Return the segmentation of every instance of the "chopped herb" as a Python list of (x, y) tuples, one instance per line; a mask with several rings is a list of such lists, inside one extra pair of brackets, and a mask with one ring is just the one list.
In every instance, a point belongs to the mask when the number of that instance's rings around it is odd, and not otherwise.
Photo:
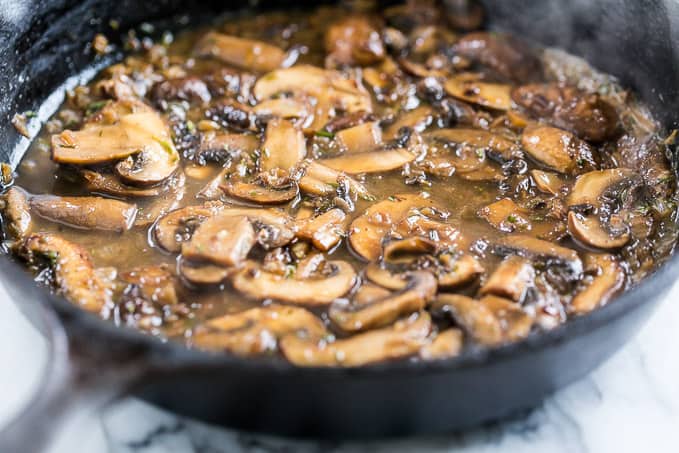
[(194, 134), (196, 131), (196, 127), (192, 120), (188, 120), (186, 124), (188, 131), (192, 134)]
[(335, 134), (327, 131), (325, 130), (317, 130), (314, 135), (327, 138), (332, 139), (335, 137)]
[(175, 149), (172, 143), (168, 141), (154, 136), (153, 139), (162, 146), (165, 151), (170, 155), (175, 155), (176, 153)]
[(31, 110), (27, 110), (29, 111), (24, 112), (24, 116), (27, 118), (33, 118), (37, 117), (37, 113)]
[(284, 276), (286, 279), (290, 279), (294, 277), (296, 272), (296, 266), (294, 265), (288, 265), (285, 267), (285, 271)]
[(67, 144), (61, 143), (59, 146), (63, 148), (71, 149), (75, 149), (77, 146), (74, 144)]
[(514, 224), (518, 222), (518, 218), (514, 215), (510, 214), (511, 215), (507, 216), (507, 221), (513, 224)]
[(485, 154), (484, 150), (482, 149), (477, 148), (475, 151), (476, 154), (479, 159), (480, 159), (484, 158)]
[(97, 112), (103, 108), (110, 101), (106, 100), (101, 100), (99, 101), (95, 101), (88, 104), (85, 112), (87, 116), (91, 115)]
[(120, 26), (120, 25), (119, 21), (112, 19), (108, 23), (110, 27), (111, 28), (114, 30), (118, 30)]

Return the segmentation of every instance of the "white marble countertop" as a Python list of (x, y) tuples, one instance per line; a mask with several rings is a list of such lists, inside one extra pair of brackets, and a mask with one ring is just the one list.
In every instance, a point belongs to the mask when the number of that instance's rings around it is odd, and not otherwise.
[[(541, 406), (523, 415), (463, 434), (365, 443), (309, 442), (247, 434), (210, 426), (165, 412), (131, 398), (120, 401), (102, 411), (95, 417), (85, 415), (62, 432), (49, 451), (53, 453), (89, 452), (135, 453), (187, 452), (191, 453), (274, 452), (386, 452), (451, 452), (474, 453), (503, 451), (528, 453), (629, 452), (675, 453), (679, 449), (679, 285), (675, 287), (652, 319), (629, 344), (590, 376), (557, 393)], [(0, 369), (0, 426), (4, 424), (31, 393), (46, 357), (45, 343), (22, 316), (0, 287), (0, 363), (5, 364)]]

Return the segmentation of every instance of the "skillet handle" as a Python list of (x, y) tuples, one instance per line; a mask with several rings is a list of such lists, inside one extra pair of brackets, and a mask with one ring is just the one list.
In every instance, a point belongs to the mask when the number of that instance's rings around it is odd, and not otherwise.
[(102, 346), (92, 346), (100, 342), (95, 339), (85, 344), (80, 336), (77, 340), (69, 340), (59, 325), (56, 331), (50, 332), (50, 347), (49, 362), (45, 368), (38, 390), (24, 409), (4, 429), (0, 430), (0, 452), (38, 453), (48, 451), (50, 445), (61, 429), (85, 418), (104, 405), (125, 394), (144, 375), (146, 368), (143, 364), (146, 353), (130, 344), (111, 344), (105, 355)]

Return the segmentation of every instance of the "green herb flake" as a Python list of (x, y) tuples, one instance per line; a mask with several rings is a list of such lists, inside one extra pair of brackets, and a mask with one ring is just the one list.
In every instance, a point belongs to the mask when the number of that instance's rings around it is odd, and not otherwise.
[(319, 130), (315, 131), (315, 135), (321, 137), (332, 139), (335, 137), (335, 134), (323, 129), (324, 130)]
[(105, 106), (106, 106), (109, 101), (107, 100), (101, 100), (99, 101), (95, 101), (88, 104), (85, 112), (87, 116), (91, 115), (99, 111)]
[(37, 113), (31, 110), (27, 110), (29, 111), (24, 112), (24, 116), (27, 118), (33, 118), (37, 117)]
[(510, 214), (511, 215), (508, 215), (506, 220), (511, 223), (514, 224), (518, 222), (518, 218), (514, 215)]

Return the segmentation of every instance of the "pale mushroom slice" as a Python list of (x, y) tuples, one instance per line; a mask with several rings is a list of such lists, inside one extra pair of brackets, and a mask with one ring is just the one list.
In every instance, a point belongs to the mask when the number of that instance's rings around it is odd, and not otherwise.
[(622, 187), (637, 184), (641, 178), (634, 170), (623, 168), (615, 168), (611, 169), (594, 171), (578, 176), (569, 196), (566, 201), (569, 207), (578, 206), (590, 206), (596, 209), (602, 206), (602, 196), (609, 192)]
[(342, 65), (370, 65), (381, 61), (385, 56), (386, 52), (378, 29), (368, 16), (362, 15), (353, 15), (340, 19), (329, 26), (325, 34), (325, 47), (328, 54), (327, 62)]
[(585, 257), (585, 267), (587, 271), (592, 273), (593, 277), (590, 283), (572, 299), (569, 309), (573, 314), (584, 314), (608, 303), (610, 299), (624, 288), (625, 278), (625, 273), (624, 269), (612, 255), (604, 254), (587, 254)]
[(336, 133), (334, 139), (337, 143), (340, 149), (346, 154), (350, 154), (363, 153), (373, 151), (381, 147), (383, 143), (382, 138), (382, 132), (378, 121), (372, 121), (341, 130)]
[(273, 118), (279, 118), (293, 121), (294, 124), (303, 128), (308, 127), (314, 118), (314, 110), (309, 99), (305, 96), (298, 95), (293, 97), (281, 97), (272, 99), (268, 99), (258, 103), (253, 110), (259, 121), (266, 122)]
[(221, 317), (211, 319), (195, 328), (192, 343), (197, 348), (215, 351), (225, 351), (244, 356), (252, 356), (275, 351), (280, 338), (295, 333), (300, 333), (310, 338), (319, 339), (326, 337), (328, 333), (322, 321), (308, 310), (298, 307), (271, 304), (265, 307), (256, 307), (237, 313), (225, 315)]
[(416, 155), (403, 148), (396, 148), (362, 153), (348, 154), (332, 158), (324, 159), (320, 162), (329, 168), (352, 175), (366, 173), (377, 173), (390, 171), (402, 168), (406, 164), (415, 160)]
[(231, 216), (226, 210), (207, 219), (197, 228), (189, 241), (182, 244), (181, 253), (184, 258), (193, 261), (205, 261), (222, 266), (229, 267), (236, 266), (243, 262), (256, 242), (255, 232), (250, 221), (247, 217)]
[(528, 126), (523, 132), (521, 138), (521, 143), (524, 150), (529, 156), (541, 165), (549, 169), (564, 174), (582, 173), (595, 167), (593, 151), (589, 145), (568, 131), (549, 126)]
[(430, 199), (421, 195), (409, 194), (399, 194), (372, 205), (360, 216), (353, 221), (349, 229), (349, 241), (353, 251), (366, 261), (374, 261), (380, 257), (382, 250), (382, 240), (392, 226), (404, 219), (412, 208), (419, 208), (430, 207), (434, 205)]
[(31, 195), (28, 200), (31, 212), (50, 221), (60, 223), (73, 228), (88, 229), (117, 232), (122, 232), (130, 229), (134, 223), (137, 213), (137, 206), (117, 200), (98, 197), (62, 197), (51, 195)]
[(438, 333), (428, 344), (426, 344), (420, 351), (420, 357), (426, 360), (432, 360), (450, 358), (458, 356), (462, 350), (464, 343), (464, 336), (462, 330), (455, 328), (450, 328)]
[(259, 165), (262, 171), (268, 171), (278, 169), (282, 169), (288, 171), (291, 169), (306, 156), (306, 142), (302, 131), (294, 126), (294, 124), (286, 120), (280, 119), (274, 119), (267, 124)]
[(266, 250), (284, 246), (291, 242), (295, 238), (296, 227), (292, 218), (285, 213), (279, 210), (271, 208), (262, 208), (230, 207), (221, 211), (220, 215), (226, 216), (243, 217), (247, 217), (253, 225), (256, 231), (256, 239), (260, 246)]
[(583, 269), (582, 262), (576, 251), (553, 243), (548, 241), (521, 234), (513, 234), (494, 241), (494, 252), (500, 255), (517, 254), (532, 260), (542, 261), (548, 264), (552, 263), (565, 265), (575, 278), (581, 275)]
[(202, 134), (200, 145), (195, 157), (198, 163), (204, 163), (208, 161), (223, 162), (239, 153), (252, 154), (259, 148), (260, 144), (259, 137), (253, 134), (245, 133), (218, 133), (214, 134)]
[(316, 161), (306, 161), (302, 163), (304, 174), (300, 179), (298, 183), (301, 190), (314, 195), (327, 195), (334, 194), (340, 184), (344, 183), (348, 184), (350, 193), (366, 200), (373, 199), (365, 186), (354, 179), (341, 172), (328, 167)]
[(129, 271), (120, 273), (119, 276), (121, 280), (138, 288), (140, 295), (146, 300), (163, 305), (173, 305), (178, 303), (178, 297), (176, 287), (176, 277), (163, 265), (154, 265), (135, 268)]
[(454, 289), (471, 283), (477, 279), (485, 270), (482, 264), (473, 255), (465, 253), (455, 257), (449, 253), (445, 253), (439, 256), (440, 267), (436, 268), (436, 273), (439, 289)]
[(224, 206), (220, 203), (206, 203), (205, 205), (189, 206), (170, 212), (159, 219), (156, 223), (153, 229), (153, 234), (156, 244), (164, 250), (172, 253), (176, 253), (180, 252), (183, 242), (188, 241), (193, 234), (195, 230), (202, 222), (211, 217)]
[(520, 207), (512, 200), (508, 198), (504, 198), (480, 209), (478, 215), (499, 231), (510, 233), (516, 230), (523, 231), (527, 231), (531, 229), (532, 225), (526, 214), (526, 210)]
[(390, 264), (409, 264), (413, 262), (423, 255), (434, 255), (438, 249), (438, 245), (432, 240), (418, 236), (414, 236), (398, 240), (393, 240), (384, 246), (383, 254), (383, 262)]
[(40, 264), (39, 259), (46, 260), (53, 271), (55, 285), (58, 292), (64, 295), (66, 299), (88, 311), (104, 314), (105, 309), (111, 308), (111, 295), (109, 289), (103, 280), (95, 270), (90, 257), (86, 250), (80, 246), (54, 234), (44, 233), (33, 233), (28, 236), (18, 245), (17, 254), (32, 264)]
[(310, 219), (305, 219), (299, 227), (296, 234), (298, 238), (309, 240), (318, 249), (322, 251), (327, 251), (337, 245), (346, 234), (346, 214), (340, 208), (333, 208), (322, 214)]
[(598, 217), (593, 215), (585, 216), (572, 211), (568, 215), (568, 231), (572, 238), (584, 245), (593, 248), (605, 250), (613, 250), (618, 249), (626, 245), (631, 239), (630, 229), (627, 227), (621, 231), (617, 232), (612, 231), (604, 225)]
[(183, 259), (181, 259), (178, 265), (178, 269), (180, 276), (191, 284), (196, 286), (213, 285), (218, 285), (227, 280), (238, 269), (234, 268), (230, 268), (203, 262), (193, 262)]
[(495, 296), (486, 296), (479, 300), (462, 295), (440, 294), (431, 305), (431, 309), (450, 313), (455, 321), (476, 341), (482, 345), (492, 347), (525, 338), (529, 333), (534, 321), (533, 317), (523, 311), (519, 305), (509, 300)]
[(314, 341), (295, 335), (289, 335), (280, 340), (280, 347), (285, 357), (292, 363), (299, 366), (341, 366), (352, 367), (401, 358), (416, 354), (427, 342), (432, 327), (430, 315), (424, 311), (397, 322), (391, 326), (355, 335), (346, 339), (338, 340), (333, 342), (323, 341)]
[(28, 198), (28, 194), (22, 189), (15, 186), (9, 189), (0, 199), (2, 206), (2, 214), (5, 227), (10, 234), (15, 239), (22, 239), (30, 232), (32, 225), (32, 218)]
[(433, 299), (436, 293), (437, 285), (435, 277), (429, 271), (415, 271), (405, 275), (406, 285), (402, 290), (367, 304), (347, 304), (343, 302), (337, 302), (330, 307), (328, 314), (329, 318), (345, 332), (357, 332), (384, 326), (390, 324), (398, 318), (406, 314), (422, 310), (429, 301)]
[(141, 188), (137, 187), (129, 186), (121, 182), (115, 175), (102, 173), (86, 169), (82, 169), (80, 173), (86, 182), (86, 189), (91, 193), (117, 196), (118, 197), (125, 197), (146, 198), (158, 196), (161, 192), (162, 188), (158, 187)]
[(505, 160), (510, 160), (521, 155), (518, 145), (510, 139), (502, 135), (480, 129), (464, 128), (448, 128), (444, 129), (437, 129), (424, 134), (425, 139), (446, 143), (451, 143), (470, 146), (477, 150), (484, 150), (504, 161)]
[(225, 63), (244, 69), (260, 72), (271, 71), (287, 64), (291, 64), (285, 51), (273, 45), (264, 42), (237, 37), (214, 32), (208, 32), (199, 40), (192, 53), (200, 57), (210, 57), (215, 58)]
[(277, 186), (268, 185), (261, 179), (257, 179), (252, 182), (247, 182), (233, 178), (223, 180), (220, 186), (221, 190), (227, 195), (232, 198), (249, 202), (260, 205), (276, 205), (286, 203), (296, 198), (299, 192), (299, 188), (296, 182), (291, 180)]
[(544, 193), (551, 195), (555, 195), (559, 194), (564, 185), (564, 184), (557, 174), (536, 169), (532, 169), (530, 173), (537, 189)]
[(429, 106), (423, 105), (411, 110), (400, 113), (396, 120), (384, 129), (384, 138), (386, 141), (397, 139), (403, 131), (408, 131), (420, 133), (422, 132), (434, 122), (434, 110)]
[(492, 83), (480, 81), (468, 74), (460, 74), (452, 77), (445, 81), (444, 86), (446, 93), (455, 98), (468, 102), (492, 109), (505, 111), (510, 109), (512, 105), (511, 90), (511, 85)]
[(327, 261), (314, 275), (301, 278), (296, 275), (281, 275), (263, 270), (257, 265), (251, 264), (234, 276), (232, 282), (234, 287), (243, 294), (257, 300), (272, 299), (287, 302), (292, 304), (319, 305), (327, 305), (348, 293), (353, 287), (356, 282), (356, 273), (349, 263), (342, 261)]
[(506, 298), (517, 302), (521, 301), (532, 284), (535, 277), (535, 271), (530, 261), (522, 257), (514, 255), (508, 257), (503, 261), (500, 264), (479, 290), (479, 295), (493, 295)]

